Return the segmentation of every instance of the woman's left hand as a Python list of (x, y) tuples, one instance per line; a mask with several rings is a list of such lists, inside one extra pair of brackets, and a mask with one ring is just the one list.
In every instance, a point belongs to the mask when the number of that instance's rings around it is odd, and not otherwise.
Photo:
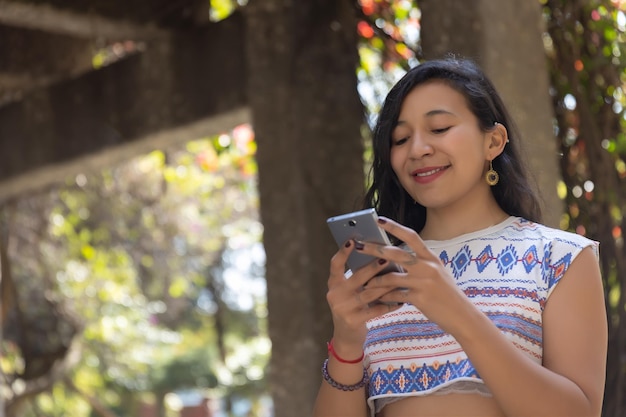
[(392, 220), (384, 217), (380, 217), (379, 224), (381, 228), (404, 242), (408, 248), (381, 245), (373, 243), (361, 242), (364, 246), (356, 245), (360, 252), (388, 260), (402, 266), (405, 272), (394, 272), (376, 277), (369, 281), (367, 286), (371, 288), (395, 286), (397, 289), (381, 297), (379, 301), (387, 303), (409, 303), (415, 306), (432, 321), (436, 323), (445, 331), (452, 334), (461, 327), (468, 308), (473, 309), (473, 305), (457, 285), (438, 257), (429, 249), (425, 246), (424, 242), (415, 231)]

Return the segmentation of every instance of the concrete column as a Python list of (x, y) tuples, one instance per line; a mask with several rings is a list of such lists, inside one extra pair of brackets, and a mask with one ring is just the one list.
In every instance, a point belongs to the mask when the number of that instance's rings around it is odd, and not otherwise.
[(422, 45), (424, 55), (428, 58), (440, 57), (450, 52), (475, 59), (491, 78), (517, 123), (522, 135), (522, 147), (530, 170), (535, 179), (543, 201), (544, 223), (553, 226), (558, 226), (564, 203), (558, 198), (556, 191), (557, 184), (561, 177), (558, 162), (557, 145), (553, 129), (553, 113), (549, 91), (549, 74), (542, 36), (544, 32), (540, 3), (536, 1), (502, 0), (425, 0), (419, 2), (422, 12)]

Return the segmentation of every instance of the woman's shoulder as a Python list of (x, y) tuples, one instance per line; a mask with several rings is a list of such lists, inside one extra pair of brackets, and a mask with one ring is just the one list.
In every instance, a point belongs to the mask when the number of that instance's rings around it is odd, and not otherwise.
[(547, 226), (543, 224), (531, 221), (521, 217), (511, 216), (500, 223), (487, 228), (459, 236), (455, 238), (443, 241), (437, 241), (425, 240), (426, 245), (431, 249), (438, 251), (458, 250), (463, 247), (468, 247), (472, 248), (489, 246), (492, 250), (497, 247), (504, 248), (510, 246), (518, 248), (533, 248), (538, 252), (544, 249), (571, 252), (575, 253), (589, 246), (594, 247), (597, 256), (598, 242), (576, 233)]
[(519, 217), (515, 217), (503, 231), (503, 234), (514, 239), (534, 240), (553, 247), (569, 247), (573, 249), (581, 250), (587, 247), (592, 247), (597, 257), (598, 253), (598, 242), (583, 235), (569, 231), (556, 228), (532, 221)]
[(597, 242), (583, 235), (569, 231), (545, 225), (541, 223), (534, 222), (520, 217), (514, 217), (513, 221), (509, 223), (508, 227), (506, 228), (505, 232), (511, 234), (524, 234), (532, 236), (542, 237), (547, 240), (555, 240), (569, 242), (585, 246), (596, 243)]

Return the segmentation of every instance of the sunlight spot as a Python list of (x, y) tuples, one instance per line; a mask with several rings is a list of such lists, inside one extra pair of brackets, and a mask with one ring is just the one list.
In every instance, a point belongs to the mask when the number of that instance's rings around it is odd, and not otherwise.
[(59, 214), (53, 214), (51, 217), (51, 223), (55, 226), (60, 227), (64, 225), (65, 221), (65, 219), (63, 215)]
[(219, 136), (218, 141), (219, 145), (225, 148), (226, 147), (228, 147), (231, 143), (231, 138), (230, 136), (226, 134), (223, 134)]
[(230, 372), (228, 368), (224, 367), (218, 367), (216, 372), (218, 379), (223, 386), (228, 386), (232, 385), (233, 379), (232, 373)]
[(572, 110), (576, 109), (576, 101), (575, 97), (571, 94), (567, 94), (564, 98), (564, 103), (565, 107), (569, 110)]
[(246, 369), (246, 377), (247, 375), (248, 379), (253, 381), (260, 380), (263, 378), (264, 373), (262, 368), (258, 366), (252, 366)]
[(86, 220), (89, 218), (90, 214), (89, 208), (83, 207), (78, 210), (78, 217), (82, 220)]
[(161, 314), (166, 312), (167, 311), (167, 307), (165, 303), (162, 301), (158, 300), (149, 303), (146, 308), (149, 313), (154, 314)]
[(12, 391), (13, 389), (14, 394), (18, 395), (22, 394), (25, 390), (26, 386), (26, 384), (24, 380), (20, 378), (17, 378), (11, 385)]
[(179, 178), (184, 178), (186, 175), (188, 171), (187, 167), (183, 165), (180, 165), (176, 167), (176, 173)]
[(559, 181), (557, 185), (557, 194), (560, 200), (561, 199), (562, 200), (566, 198), (567, 194), (567, 188), (566, 184), (562, 181)]
[(117, 316), (115, 319), (115, 323), (118, 328), (123, 329), (127, 327), (128, 325), (128, 320), (126, 317), (122, 316)]
[(179, 411), (183, 409), (183, 403), (179, 396), (175, 393), (168, 393), (167, 395), (166, 393), (164, 400), (168, 408), (169, 409), (173, 411)]
[(616, 18), (616, 22), (619, 28), (619, 30), (623, 32), (626, 31), (626, 16), (624, 12), (620, 10), (620, 11), (617, 12)]
[(566, 131), (565, 143), (569, 146), (573, 145), (576, 141), (577, 137), (577, 132), (572, 128), (568, 128), (567, 133)]
[(76, 176), (75, 181), (78, 186), (82, 188), (83, 187), (87, 184), (87, 177), (83, 174), (81, 173)]

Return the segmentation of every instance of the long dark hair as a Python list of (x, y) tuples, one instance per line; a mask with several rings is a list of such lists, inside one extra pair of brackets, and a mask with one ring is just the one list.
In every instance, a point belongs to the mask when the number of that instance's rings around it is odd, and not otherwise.
[(537, 195), (530, 183), (526, 167), (521, 159), (519, 147), (520, 135), (502, 100), (491, 82), (477, 64), (470, 60), (451, 57), (439, 60), (426, 61), (409, 70), (389, 92), (380, 113), (373, 135), (373, 148), (374, 158), (370, 173), (371, 185), (367, 191), (364, 200), (363, 207), (375, 207), (379, 214), (393, 219), (419, 232), (424, 226), (426, 218), (426, 208), (414, 201), (401, 185), (391, 166), (390, 160), (391, 134), (397, 123), (402, 104), (408, 93), (417, 86), (431, 80), (441, 80), (464, 96), (472, 113), (477, 117), (480, 127), (484, 132), (493, 129), (495, 121), (507, 127), (510, 142), (506, 145), (503, 152), (493, 160), (493, 168), (499, 173), (500, 181), (491, 190), (499, 206), (509, 215), (522, 217), (535, 222), (541, 221), (541, 209)]

